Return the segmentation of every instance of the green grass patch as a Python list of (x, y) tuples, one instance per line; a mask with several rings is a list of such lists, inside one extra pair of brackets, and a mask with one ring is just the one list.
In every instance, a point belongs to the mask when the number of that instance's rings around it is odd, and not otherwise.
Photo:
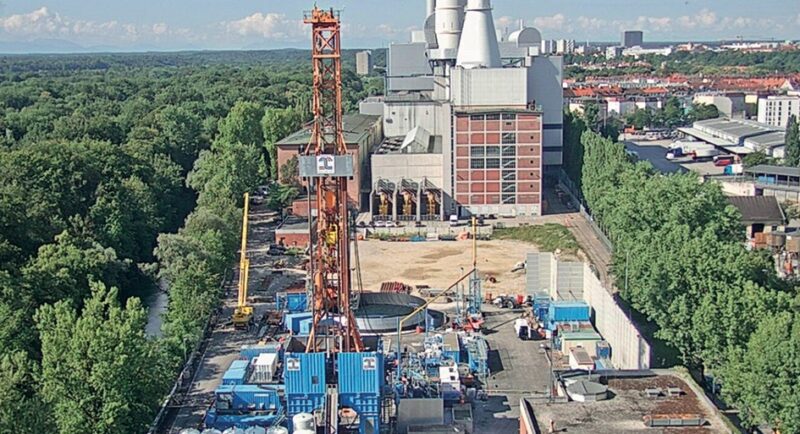
[(577, 253), (579, 246), (574, 236), (567, 228), (562, 225), (551, 223), (541, 225), (494, 229), (493, 238), (521, 241), (535, 244), (541, 251), (548, 252), (553, 252), (559, 249), (563, 252), (571, 254)]

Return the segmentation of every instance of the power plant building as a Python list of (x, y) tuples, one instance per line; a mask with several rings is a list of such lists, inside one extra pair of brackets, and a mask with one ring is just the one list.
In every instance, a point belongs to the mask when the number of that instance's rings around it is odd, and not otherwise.
[(474, 215), (537, 216), (542, 214), (542, 187), (544, 171), (560, 167), (563, 156), (563, 114), (562, 57), (541, 54), (542, 35), (536, 28), (522, 27), (499, 42), (493, 19), (491, 0), (428, 0), (424, 30), (412, 33), (410, 42), (391, 44), (387, 54), (386, 96), (362, 105), (362, 110), (377, 114), (382, 103), (382, 140), (371, 149), (368, 160), (369, 170), (362, 170), (360, 191), (368, 203), (361, 202), (361, 211), (370, 212), (374, 220), (413, 221), (446, 219), (454, 214), (463, 217)]

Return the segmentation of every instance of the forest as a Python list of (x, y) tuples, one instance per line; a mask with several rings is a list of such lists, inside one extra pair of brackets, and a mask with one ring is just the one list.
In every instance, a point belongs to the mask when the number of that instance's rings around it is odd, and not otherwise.
[(590, 76), (650, 75), (665, 76), (676, 74), (713, 76), (724, 75), (754, 77), (780, 73), (785, 74), (800, 73), (800, 51), (773, 52), (711, 51), (697, 53), (682, 51), (678, 51), (668, 56), (658, 55), (644, 55), (638, 60), (632, 57), (624, 58), (619, 60), (630, 64), (623, 67), (610, 66), (599, 69), (588, 69), (586, 65), (600, 65), (607, 62), (604, 55), (596, 56), (572, 55), (566, 56), (564, 74), (566, 78), (582, 80)]
[(646, 162), (631, 162), (623, 144), (596, 133), (580, 117), (568, 115), (565, 121), (565, 157), (567, 174), (580, 188), (587, 207), (614, 244), (612, 271), (620, 285), (621, 298), (656, 326), (655, 336), (668, 344), (687, 368), (715, 379), (720, 384), (723, 402), (736, 408), (746, 430), (764, 423), (787, 433), (800, 432), (800, 365), (796, 362), (800, 349), (800, 299), (797, 282), (780, 279), (775, 272), (773, 259), (768, 252), (747, 250), (743, 241), (745, 236), (740, 214), (726, 199), (717, 183), (700, 182), (695, 173), (663, 175)]
[[(17, 56), (0, 57), (0, 336), (0, 432), (41, 433), (145, 433), (187, 355), (200, 339), (205, 322), (218, 303), (220, 283), (236, 252), (243, 194), (277, 177), (273, 166), (275, 142), (309, 120), (311, 74), (307, 51), (283, 50), (274, 52)], [(347, 52), (343, 77), (346, 107), (351, 111), (363, 97), (382, 93), (381, 77), (357, 77), (352, 68), (354, 52)], [(168, 283), (169, 308), (158, 339), (145, 335), (147, 313), (140, 299), (155, 291), (159, 279)], [(292, 192), (274, 191), (285, 201)]]

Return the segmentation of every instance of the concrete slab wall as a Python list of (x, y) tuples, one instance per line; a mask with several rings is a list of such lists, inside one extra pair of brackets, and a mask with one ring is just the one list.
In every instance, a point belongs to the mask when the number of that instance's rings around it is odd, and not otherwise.
[(591, 271), (588, 266), (584, 266), (584, 285), (583, 296), (585, 301), (593, 308), (593, 322), (597, 330), (611, 346), (612, 356), (611, 360), (614, 366), (620, 369), (649, 369), (651, 362), (651, 348), (614, 298), (603, 286), (599, 280)]
[(551, 290), (554, 286), (551, 279), (551, 273), (553, 258), (553, 253), (529, 253), (526, 258), (526, 294), (533, 295), (538, 292), (548, 293), (553, 297)]
[(444, 423), (444, 405), (442, 399), (402, 399), (398, 408), (397, 425), (396, 429), (398, 433), (406, 433), (409, 426), (428, 425), (440, 425)]
[(555, 261), (556, 271), (554, 274), (555, 282), (554, 286), (558, 300), (583, 300), (584, 274), (585, 264), (577, 262), (569, 262)]

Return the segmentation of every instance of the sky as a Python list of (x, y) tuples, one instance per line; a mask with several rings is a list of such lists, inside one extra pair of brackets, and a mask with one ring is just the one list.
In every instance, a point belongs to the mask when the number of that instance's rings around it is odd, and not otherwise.
[[(313, 1), (278, 0), (0, 0), (0, 50), (38, 51), (50, 46), (59, 46), (63, 49), (99, 49), (127, 51), (203, 49), (261, 49), (295, 47), (304, 48), (309, 44), (309, 29), (302, 24), (302, 11), (313, 6)], [(622, 29), (645, 30), (645, 41), (704, 41), (726, 39), (800, 39), (800, 0), (493, 0), (494, 16), (498, 30), (516, 29), (521, 21), (540, 29), (545, 39), (574, 39), (578, 41), (617, 41)], [(318, 0), (319, 5), (343, 10), (343, 45), (348, 48), (374, 48), (408, 40), (410, 30), (421, 29), (425, 16), (425, 0)]]

